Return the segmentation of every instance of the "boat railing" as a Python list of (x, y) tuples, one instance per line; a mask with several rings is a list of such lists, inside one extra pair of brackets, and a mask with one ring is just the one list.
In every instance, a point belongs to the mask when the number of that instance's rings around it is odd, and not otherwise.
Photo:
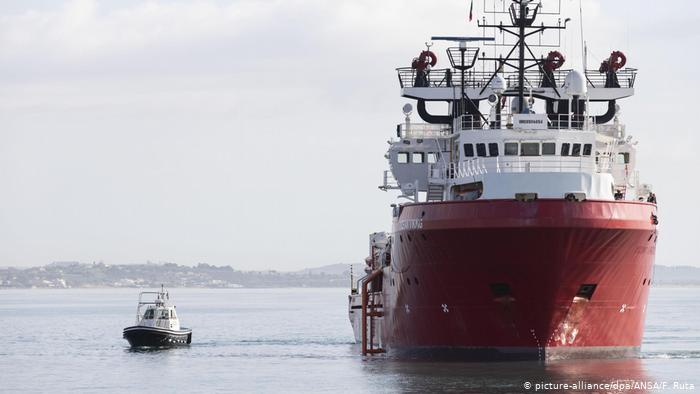
[[(636, 80), (637, 69), (633, 68), (626, 68), (613, 73), (615, 74), (602, 73), (598, 70), (586, 70), (585, 75), (587, 86), (594, 88), (633, 88)], [(538, 70), (532, 70), (524, 72), (524, 84), (526, 89), (532, 88), (534, 89), (553, 85), (558, 89), (562, 89), (567, 75), (573, 70), (570, 69), (560, 69), (552, 72), (550, 81), (543, 73)], [(504, 72), (507, 83), (508, 89), (518, 89), (519, 85), (519, 76), (517, 72)]]
[[(461, 77), (461, 71), (450, 69), (432, 69), (426, 72), (421, 73), (410, 67), (396, 68), (401, 88), (418, 87), (458, 87), (462, 86)], [(468, 70), (465, 74), (464, 86), (470, 88), (481, 88), (487, 85), (491, 76), (491, 72)], [(456, 91), (456, 98), (459, 98), (460, 93)]]
[(433, 180), (442, 180), (477, 177), (487, 174), (522, 173), (592, 173), (600, 171), (593, 157), (557, 157), (547, 158), (540, 156), (531, 158), (519, 156), (510, 158), (497, 156), (492, 158), (477, 158), (445, 164), (441, 163), (431, 164), (429, 171), (429, 177)]
[(451, 126), (443, 124), (413, 123), (406, 123), (398, 125), (398, 134), (399, 138), (408, 139), (418, 139), (439, 138), (448, 137), (451, 133)]
[(393, 173), (389, 170), (385, 170), (383, 173), (383, 181), (381, 185), (380, 184), (379, 189), (383, 191), (400, 189), (398, 182), (393, 175)]
[[(462, 87), (461, 76), (461, 71), (449, 68), (443, 69), (433, 69), (421, 72), (411, 67), (396, 68), (401, 88), (416, 87)], [(638, 70), (634, 68), (626, 68), (612, 73), (602, 73), (597, 69), (585, 70), (586, 85), (593, 88), (633, 88), (635, 83)], [(524, 84), (526, 89), (546, 87), (554, 87), (562, 90), (567, 74), (573, 70), (567, 69), (553, 70), (550, 78), (537, 69), (524, 72)], [(482, 88), (488, 84), (493, 72), (487, 71), (467, 70), (465, 74), (464, 86), (470, 88)], [(519, 74), (515, 72), (502, 72), (501, 75), (506, 79), (508, 90), (517, 90), (519, 86)]]
[(599, 88), (619, 87), (622, 88), (633, 88), (635, 83), (638, 70), (635, 68), (625, 68), (614, 73), (616, 81), (612, 81), (607, 73), (602, 73), (598, 70), (586, 70), (585, 74), (587, 82), (590, 87)]
[[(563, 114), (551, 114), (546, 116), (546, 122), (545, 129), (554, 130), (595, 130), (600, 132), (602, 130), (607, 130), (613, 125), (596, 125), (594, 117), (585, 115)], [(513, 115), (509, 112), (505, 110), (501, 112), (500, 121), (500, 125), (496, 125), (498, 117), (494, 113), (490, 114), (486, 122), (480, 116), (468, 114), (460, 116), (458, 126), (462, 131), (491, 129), (500, 130), (513, 128)]]

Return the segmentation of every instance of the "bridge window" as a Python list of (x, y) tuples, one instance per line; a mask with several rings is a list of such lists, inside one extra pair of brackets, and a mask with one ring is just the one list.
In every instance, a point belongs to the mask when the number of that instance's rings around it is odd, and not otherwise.
[(488, 146), (489, 152), (489, 156), (494, 157), (499, 156), (499, 148), (497, 143), (489, 143)]
[(424, 153), (422, 152), (414, 152), (412, 155), (412, 163), (414, 163), (419, 164), (424, 162)]
[(628, 152), (622, 152), (618, 154), (618, 157), (616, 161), (619, 163), (629, 164), (630, 162), (630, 153)]
[(585, 144), (583, 147), (583, 155), (586, 156), (590, 156), (592, 152), (592, 144)]
[(556, 144), (552, 142), (542, 143), (542, 155), (555, 155), (556, 149)]
[(477, 156), (481, 157), (485, 157), (487, 156), (486, 151), (486, 145), (483, 143), (478, 143), (476, 144)]
[(409, 154), (406, 152), (399, 152), (397, 155), (397, 162), (400, 164), (405, 164), (409, 162)]
[(431, 164), (433, 164), (437, 163), (438, 158), (438, 154), (434, 152), (429, 152), (427, 155), (427, 162)]
[(561, 156), (569, 156), (570, 152), (570, 143), (562, 143), (561, 148)]
[(514, 142), (508, 142), (504, 144), (505, 155), (510, 156), (517, 156), (518, 154), (518, 143)]
[(474, 157), (474, 149), (473, 144), (469, 143), (468, 144), (464, 144), (464, 153), (465, 157)]
[(522, 143), (521, 146), (521, 155), (524, 156), (539, 156), (540, 154), (540, 144), (538, 143)]
[(581, 155), (581, 144), (577, 143), (575, 144), (573, 144), (572, 149), (571, 155), (577, 157)]

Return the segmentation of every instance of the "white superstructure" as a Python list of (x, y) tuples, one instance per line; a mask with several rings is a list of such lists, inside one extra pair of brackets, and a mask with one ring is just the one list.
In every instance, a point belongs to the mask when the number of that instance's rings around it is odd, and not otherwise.
[[(521, 55), (519, 68), (508, 58), (486, 58), (481, 48), (467, 46), (471, 41), (490, 41), (483, 37), (432, 37), (436, 40), (456, 42), (457, 46), (445, 48), (451, 67), (436, 70), (437, 58), (429, 46), (411, 66), (397, 69), (403, 97), (417, 100), (417, 113), (425, 123), (411, 122), (412, 105), (404, 105), (405, 123), (397, 126), (397, 139), (392, 139), (386, 156), (390, 165), (379, 188), (401, 190), (401, 196), (413, 201), (432, 201), (529, 198), (565, 198), (579, 200), (647, 200), (651, 194), (651, 187), (640, 183), (636, 166), (636, 144), (620, 120), (618, 100), (633, 96), (637, 70), (624, 67), (627, 58), (619, 51), (612, 52), (598, 70), (561, 70), (565, 57), (556, 50), (537, 58), (525, 43), (532, 56)], [(519, 12), (515, 6), (511, 12), (513, 20), (534, 20), (540, 6)], [(443, 105), (443, 115), (435, 115), (429, 111)], [(505, 25), (479, 25), (505, 31)], [(541, 29), (564, 29), (562, 23)], [(513, 67), (517, 71), (505, 71), (507, 66)]]
[[(162, 328), (172, 330), (180, 330), (180, 322), (177, 315), (175, 306), (169, 303), (169, 295), (167, 291), (162, 288), (160, 292), (141, 292), (139, 295), (139, 300), (137, 308), (136, 322), (136, 326)], [(144, 295), (151, 296), (155, 296), (153, 300), (143, 300)], [(142, 313), (144, 307), (146, 308)]]

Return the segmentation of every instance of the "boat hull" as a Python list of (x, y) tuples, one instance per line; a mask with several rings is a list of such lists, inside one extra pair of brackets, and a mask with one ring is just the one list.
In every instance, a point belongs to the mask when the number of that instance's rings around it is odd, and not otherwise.
[(588, 357), (623, 357), (636, 354), (641, 346), (648, 293), (651, 284), (656, 241), (656, 208), (653, 204), (617, 201), (589, 201), (539, 200), (532, 202), (493, 200), (482, 201), (411, 204), (403, 206), (394, 224), (391, 265), (384, 268), (382, 290), (385, 315), (382, 319), (382, 342), (390, 352), (402, 355), (444, 356), (465, 359), (530, 359)]
[(129, 343), (133, 347), (167, 347), (188, 345), (191, 343), (192, 331), (189, 329), (171, 330), (153, 327), (139, 326), (132, 326), (124, 329), (123, 336)]

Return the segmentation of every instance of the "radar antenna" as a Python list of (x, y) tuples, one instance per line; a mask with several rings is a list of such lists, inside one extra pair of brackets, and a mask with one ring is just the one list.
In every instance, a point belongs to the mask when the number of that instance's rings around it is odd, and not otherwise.
[[(525, 71), (537, 66), (543, 75), (549, 80), (557, 95), (561, 97), (557, 89), (550, 72), (546, 72), (544, 67), (545, 61), (536, 57), (527, 41), (528, 38), (536, 34), (552, 29), (560, 31), (566, 28), (569, 18), (565, 19), (563, 25), (560, 19), (557, 25), (533, 24), (539, 15), (556, 15), (556, 14), (541, 12), (542, 6), (541, 0), (533, 8), (529, 7), (534, 0), (511, 0), (512, 2), (508, 10), (499, 10), (485, 11), (494, 14), (508, 14), (510, 18), (510, 25), (503, 22), (490, 24), (485, 21), (482, 23), (478, 22), (478, 27), (497, 29), (501, 34), (505, 33), (516, 38), (516, 41), (506, 56), (492, 57), (483, 57), (482, 60), (497, 62), (494, 72), (481, 90), (482, 94), (505, 65), (518, 71), (517, 95), (518, 99), (518, 112), (522, 113), (525, 107)], [(511, 45), (504, 42), (494, 44), (501, 46)], [(517, 57), (513, 54), (517, 51)], [(534, 63), (526, 65), (526, 62)], [(546, 46), (541, 44), (536, 46)]]

